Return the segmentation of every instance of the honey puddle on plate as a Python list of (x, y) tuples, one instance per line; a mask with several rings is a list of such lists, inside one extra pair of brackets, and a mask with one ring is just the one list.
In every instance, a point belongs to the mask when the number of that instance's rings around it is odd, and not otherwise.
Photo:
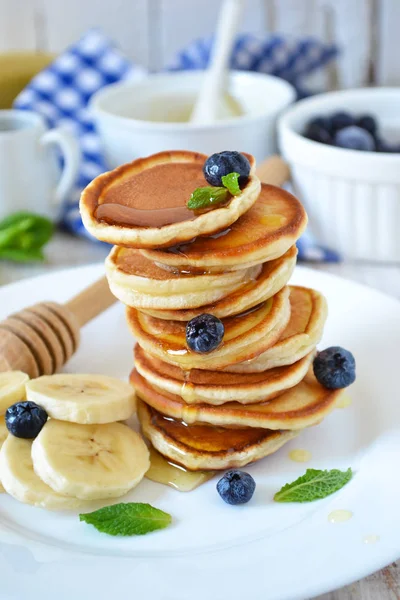
[(302, 463), (309, 462), (312, 458), (312, 453), (304, 449), (295, 449), (289, 452), (289, 458), (294, 461), (297, 462)]
[(348, 394), (342, 393), (339, 398), (336, 404), (336, 408), (338, 408), (342, 409), (347, 407), (351, 405), (352, 403), (352, 399)]
[(145, 476), (149, 480), (173, 487), (175, 489), (184, 492), (191, 491), (212, 478), (216, 472), (208, 471), (189, 471), (184, 468), (169, 461), (154, 449), (150, 447), (150, 467)]
[(352, 518), (353, 514), (351, 511), (347, 510), (339, 509), (341, 510), (336, 510), (331, 512), (328, 516), (328, 518), (329, 522), (334, 524), (339, 523), (345, 522)]
[(373, 544), (377, 543), (380, 539), (381, 538), (377, 535), (373, 534), (374, 535), (368, 535), (363, 538), (363, 543), (367, 545)]

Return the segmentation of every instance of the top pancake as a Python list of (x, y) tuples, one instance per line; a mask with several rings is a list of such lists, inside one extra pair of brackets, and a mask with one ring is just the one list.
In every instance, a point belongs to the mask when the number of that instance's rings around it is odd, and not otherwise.
[(144, 255), (154, 261), (181, 270), (202, 269), (206, 271), (221, 271), (241, 269), (248, 266), (272, 260), (284, 255), (302, 234), (307, 224), (307, 216), (302, 205), (294, 196), (278, 187), (262, 184), (261, 192), (256, 203), (242, 216), (225, 231), (210, 237), (200, 237), (190, 243), (176, 246), (165, 250), (143, 250)]
[(227, 204), (200, 213), (187, 209), (186, 205), (193, 191), (198, 187), (210, 186), (203, 176), (202, 168), (207, 157), (202, 154), (186, 151), (169, 151), (152, 155), (121, 166), (94, 179), (82, 193), (80, 207), (83, 222), (87, 230), (97, 239), (117, 245), (135, 248), (159, 248), (179, 244), (203, 235), (210, 235), (227, 228), (251, 207), (257, 199), (260, 189), (260, 182), (254, 173), (256, 161), (249, 155), (251, 167), (250, 177), (239, 195), (233, 196)]

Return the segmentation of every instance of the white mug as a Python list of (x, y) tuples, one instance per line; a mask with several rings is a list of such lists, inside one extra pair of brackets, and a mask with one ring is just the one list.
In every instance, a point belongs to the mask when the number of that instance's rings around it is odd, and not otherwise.
[(295, 98), (295, 90), (288, 82), (273, 76), (252, 72), (236, 71), (229, 73), (229, 91), (242, 107), (243, 115), (220, 120), (210, 125), (186, 122), (164, 122), (174, 114), (180, 116), (184, 113), (189, 114), (199, 92), (203, 76), (203, 72), (177, 72), (152, 75), (135, 82), (126, 81), (106, 87), (96, 93), (91, 101), (90, 108), (101, 137), (107, 163), (112, 168), (140, 157), (164, 150), (182, 149), (202, 152), (208, 155), (224, 150), (238, 150), (253, 154), (258, 162), (276, 152), (275, 127), (277, 117)]
[[(0, 110), (0, 219), (18, 211), (28, 211), (40, 214), (54, 220), (58, 217), (61, 205), (68, 195), (75, 182), (78, 173), (80, 158), (79, 146), (73, 134), (61, 128), (48, 130), (41, 116), (33, 112), (18, 110)], [(64, 166), (61, 174), (57, 156), (52, 146), (58, 145), (64, 160)]]

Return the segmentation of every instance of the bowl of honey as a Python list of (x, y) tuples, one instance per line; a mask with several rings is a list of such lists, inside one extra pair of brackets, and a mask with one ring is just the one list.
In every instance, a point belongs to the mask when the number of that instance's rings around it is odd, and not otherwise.
[(206, 125), (190, 122), (190, 116), (202, 83), (203, 71), (193, 72), (177, 72), (151, 75), (139, 81), (123, 82), (107, 86), (93, 96), (90, 107), (102, 140), (108, 166), (112, 168), (137, 158), (165, 150), (185, 149), (209, 154), (231, 148), (250, 153), (259, 161), (276, 151), (275, 130), (277, 117), (295, 98), (295, 90), (289, 83), (276, 77), (264, 74), (240, 71), (230, 71), (227, 89), (217, 120), (213, 123)]

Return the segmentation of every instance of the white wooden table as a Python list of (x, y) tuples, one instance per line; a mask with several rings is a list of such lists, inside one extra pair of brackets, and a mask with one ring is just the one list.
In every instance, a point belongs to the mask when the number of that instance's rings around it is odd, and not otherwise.
[[(35, 265), (22, 265), (0, 262), (0, 285), (41, 274), (55, 271), (60, 269), (103, 261), (108, 252), (107, 247), (84, 240), (77, 239), (66, 234), (58, 233), (47, 247), (48, 260), (45, 264)], [(371, 576), (340, 590), (320, 596), (317, 600), (400, 600), (400, 560)], [(358, 264), (323, 265), (313, 265), (317, 269), (361, 282), (400, 299), (400, 265)]]

